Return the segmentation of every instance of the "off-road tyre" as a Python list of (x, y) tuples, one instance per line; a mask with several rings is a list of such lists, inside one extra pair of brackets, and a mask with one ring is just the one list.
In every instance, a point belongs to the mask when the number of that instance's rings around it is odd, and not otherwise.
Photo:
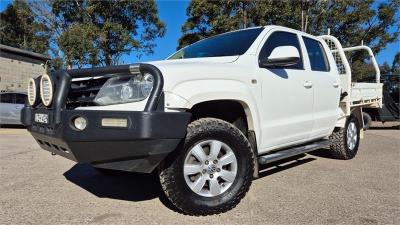
[[(254, 155), (249, 142), (243, 133), (237, 128), (231, 124), (220, 119), (208, 118), (202, 118), (190, 123), (187, 128), (187, 135), (180, 149), (179, 149), (169, 156), (160, 167), (159, 177), (162, 188), (168, 200), (182, 213), (195, 216), (202, 216), (223, 213), (233, 208), (238, 204), (248, 191), (252, 181), (254, 170)], [(223, 142), (229, 146), (235, 154), (237, 161), (237, 173), (235, 179), (230, 187), (223, 193), (214, 197), (205, 197), (197, 194), (190, 189), (185, 181), (183, 170), (184, 160), (189, 151), (193, 146), (202, 141), (209, 139), (218, 140)]]
[[(354, 158), (356, 155), (358, 151), (359, 144), (360, 138), (360, 126), (357, 119), (353, 116), (350, 116), (347, 120), (344, 128), (335, 128), (335, 129), (329, 138), (330, 142), (330, 152), (333, 158), (344, 160), (348, 160)], [(353, 149), (350, 149), (347, 143), (348, 137), (347, 137), (349, 125), (352, 124), (353, 122), (357, 130), (356, 133), (357, 135), (356, 140), (357, 140), (355, 145)]]

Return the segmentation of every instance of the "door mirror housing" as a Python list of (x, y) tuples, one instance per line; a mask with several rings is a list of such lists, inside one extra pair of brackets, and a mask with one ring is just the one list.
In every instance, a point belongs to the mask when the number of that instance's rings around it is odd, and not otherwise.
[(268, 68), (273, 67), (281, 67), (290, 66), (294, 65), (298, 63), (300, 59), (300, 54), (296, 47), (292, 46), (279, 46), (275, 48), (274, 48), (270, 55), (265, 59), (260, 59), (259, 63), (260, 67), (264, 67)]

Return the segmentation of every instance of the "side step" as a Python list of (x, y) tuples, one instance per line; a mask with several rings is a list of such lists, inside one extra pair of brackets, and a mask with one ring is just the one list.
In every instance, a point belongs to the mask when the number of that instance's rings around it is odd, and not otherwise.
[(298, 146), (285, 150), (283, 150), (269, 154), (261, 156), (258, 159), (259, 164), (265, 164), (277, 161), (283, 159), (287, 158), (312, 151), (322, 148), (329, 147), (331, 141), (323, 139), (325, 140), (321, 140), (314, 142), (310, 144)]

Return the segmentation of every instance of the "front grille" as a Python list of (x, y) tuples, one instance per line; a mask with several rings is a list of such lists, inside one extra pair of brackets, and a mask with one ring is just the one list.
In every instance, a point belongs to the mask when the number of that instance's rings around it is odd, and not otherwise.
[(68, 109), (72, 109), (83, 106), (92, 106), (97, 105), (93, 102), (96, 96), (100, 89), (104, 84), (110, 77), (111, 76), (106, 76), (104, 77), (97, 78), (93, 78), (86, 80), (82, 80), (72, 81), (71, 83), (69, 92), (66, 103), (66, 108)]

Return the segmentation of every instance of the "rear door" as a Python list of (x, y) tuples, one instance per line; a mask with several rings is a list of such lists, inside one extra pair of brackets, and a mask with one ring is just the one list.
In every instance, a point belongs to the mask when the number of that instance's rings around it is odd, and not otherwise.
[(340, 82), (338, 73), (330, 67), (326, 51), (328, 51), (328, 47), (321, 42), (320, 40), (303, 36), (304, 45), (305, 45), (310, 65), (309, 72), (313, 78), (314, 97), (313, 99), (314, 103), (313, 107), (314, 121), (311, 138), (315, 138), (329, 135), (334, 127), (337, 120), (339, 111), (338, 110), (340, 94), (340, 88), (339, 86)]

